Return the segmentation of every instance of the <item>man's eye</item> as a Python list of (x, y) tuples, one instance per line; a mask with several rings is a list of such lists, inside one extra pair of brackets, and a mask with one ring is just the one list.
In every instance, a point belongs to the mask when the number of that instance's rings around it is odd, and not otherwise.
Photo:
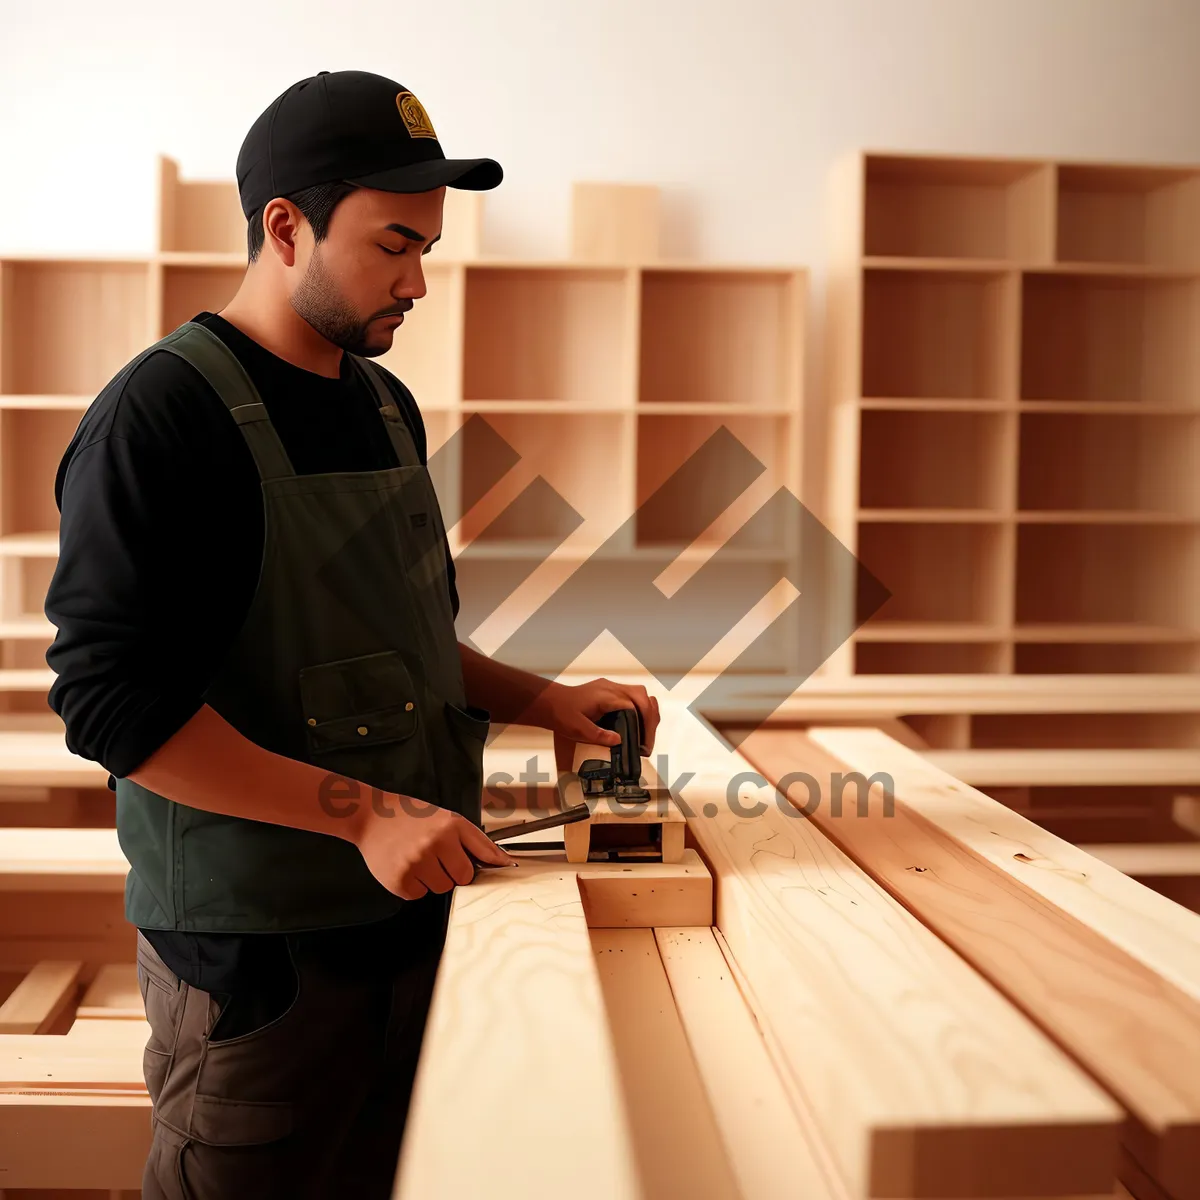
[(387, 253), (393, 255), (400, 255), (405, 253), (407, 248), (406, 247), (399, 250), (393, 250), (380, 244), (380, 248), (384, 250)]

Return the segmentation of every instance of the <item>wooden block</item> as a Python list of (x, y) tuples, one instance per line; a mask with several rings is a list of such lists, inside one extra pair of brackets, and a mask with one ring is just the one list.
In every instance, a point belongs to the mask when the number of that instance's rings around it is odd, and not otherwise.
[[(593, 844), (592, 829), (596, 826), (613, 826), (628, 827), (644, 825), (660, 827), (660, 850), (663, 863), (682, 861), (685, 839), (686, 819), (666, 787), (646, 786), (648, 800), (627, 800), (614, 796), (602, 795), (585, 797), (576, 771), (586, 759), (609, 758), (610, 747), (580, 744), (575, 747), (573, 769), (557, 779), (563, 808), (571, 808), (587, 802), (592, 814), (588, 819), (564, 826), (564, 841), (568, 862), (584, 863)], [(671, 825), (677, 826), (672, 832), (667, 832)]]
[(832, 1166), (810, 1123), (799, 1119), (775, 1069), (754, 1017), (711, 928), (658, 928), (655, 935), (677, 1010), (718, 1122), (724, 1146), (743, 1200), (775, 1200), (786, 1195), (812, 1200), (840, 1200), (844, 1193)]
[[(393, 1194), (397, 1200), (448, 1200), (493, 1194), (506, 1185), (529, 1197), (567, 1195), (606, 1200), (640, 1197), (636, 1162), (597, 968), (575, 875), (560, 866), (524, 862), (516, 869), (482, 874), (471, 886), (455, 890), (446, 942), (426, 1030)], [(463, 1130), (469, 1130), (470, 1153), (464, 1153)]]
[(135, 962), (102, 965), (82, 997), (76, 1016), (78, 1020), (105, 1019), (128, 1019), (145, 1020), (145, 1009), (140, 990)]
[(589, 863), (570, 868), (576, 872), (588, 928), (651, 928), (659, 926), (684, 926), (711, 927), (713, 919), (713, 893), (711, 876), (696, 850), (686, 849), (677, 863)]
[(644, 1200), (673, 1200), (681, 1196), (738, 1200), (739, 1191), (712, 1109), (683, 1028), (652, 930), (593, 930), (591, 936), (631, 1128), (640, 1181)]
[[(959, 954), (846, 857), (815, 825), (758, 793), (738, 803), (736, 776), (753, 781), (755, 773), (742, 755), (732, 753), (707, 726), (676, 704), (660, 702), (662, 740), (674, 762), (695, 773), (681, 797), (695, 815), (688, 818), (689, 837), (713, 873), (718, 926), (758, 999), (784, 1085), (800, 1111), (810, 1112), (851, 1197), (962, 1197), (1102, 1194), (1111, 1190), (1122, 1109)], [(761, 812), (749, 807), (756, 795), (767, 802)]]
[(659, 187), (649, 185), (584, 182), (574, 182), (572, 190), (570, 255), (572, 259), (588, 262), (653, 263), (659, 258)]
[[(803, 772), (823, 788), (819, 805), (811, 805), (808, 786), (793, 788), (793, 803), (807, 805), (809, 824), (815, 826), (1043, 1027), (1127, 1107), (1134, 1119), (1126, 1139), (1160, 1176), (1170, 1175), (1178, 1197), (1195, 1193), (1200, 1132), (1200, 919), (954, 778), (880, 732), (857, 729), (815, 729), (806, 735), (761, 730), (745, 741), (742, 750), (768, 779), (781, 780), (788, 772)], [(890, 776), (894, 793), (892, 817), (883, 817), (881, 798), (863, 815), (851, 800), (834, 816), (833, 777), (853, 773)]]
[(0, 1007), (0, 1034), (39, 1034), (50, 1028), (69, 1006), (75, 997), (79, 975), (83, 964), (78, 961), (42, 961), (35, 966)]

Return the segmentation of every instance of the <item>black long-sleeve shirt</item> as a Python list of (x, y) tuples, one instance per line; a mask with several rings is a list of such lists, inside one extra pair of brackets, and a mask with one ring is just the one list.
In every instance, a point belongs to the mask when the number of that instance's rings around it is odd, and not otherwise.
[[(113, 776), (127, 776), (198, 711), (211, 674), (242, 624), (255, 591), (265, 536), (259, 474), (243, 435), (218, 395), (190, 364), (167, 350), (143, 359), (120, 386), (109, 385), (88, 408), (59, 465), (55, 488), (61, 519), (59, 559), (45, 599), (45, 613), (58, 631), (45, 659), (56, 675), (48, 701), (65, 723), (67, 748), (106, 767)], [(398, 465), (374, 396), (363, 387), (344, 356), (339, 380), (312, 373), (279, 358), (219, 316), (206, 312), (195, 317), (231, 348), (253, 381), (298, 474), (375, 470)], [(410, 391), (389, 372), (389, 381), (424, 462), (427, 454), (424, 423)], [(459, 607), (452, 558), (446, 549), (454, 613)]]
[[(61, 515), (59, 558), (45, 599), (45, 613), (58, 631), (45, 659), (56, 674), (48, 702), (64, 721), (68, 749), (105, 767), (112, 776), (127, 776), (199, 711), (213, 671), (242, 625), (256, 588), (265, 536), (259, 472), (242, 434), (217, 393), (189, 363), (169, 351), (157, 351), (103, 390), (87, 410), (59, 465), (54, 492)], [(255, 385), (298, 474), (375, 470), (399, 465), (372, 393), (344, 357), (338, 380), (307, 371), (276, 356), (215, 313), (195, 316), (234, 352)], [(230, 991), (262, 975), (268, 960), (287, 965), (279, 944), (267, 935), (201, 935), (144, 931), (171, 968), (203, 990)], [(410, 391), (390, 373), (388, 379), (424, 463), (427, 453), (424, 423)], [(459, 611), (453, 561), (446, 546), (453, 612)]]

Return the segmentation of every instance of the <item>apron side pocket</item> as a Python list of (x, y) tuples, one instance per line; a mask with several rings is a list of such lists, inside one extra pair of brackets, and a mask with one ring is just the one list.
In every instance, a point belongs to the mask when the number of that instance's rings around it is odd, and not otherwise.
[(484, 709), (469, 705), (463, 710), (447, 700), (444, 704), (445, 724), (450, 733), (451, 759), (442, 773), (443, 805), (463, 815), (477, 825), (482, 825), (482, 794), (484, 778), (483, 766), (484, 750), (491, 723), (490, 713)]

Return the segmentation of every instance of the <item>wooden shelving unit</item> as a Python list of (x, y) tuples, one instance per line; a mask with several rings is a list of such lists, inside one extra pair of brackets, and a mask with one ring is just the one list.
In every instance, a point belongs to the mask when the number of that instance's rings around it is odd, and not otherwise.
[(864, 623), (828, 665), (829, 674), (1194, 672), (1200, 667), (1200, 170), (862, 153), (840, 163), (832, 183), (827, 378), (833, 436), (829, 491), (832, 529), (893, 596), (872, 615), (861, 580), (830, 594), (835, 614), (853, 609)]
[[(658, 255), (658, 189), (633, 185), (576, 184), (573, 196), (572, 258), (562, 261), (500, 259), (480, 253), (483, 196), (449, 190), (442, 241), (426, 267), (428, 289), (382, 362), (411, 388), (425, 417), (437, 484), (449, 524), (465, 604), (459, 634), (467, 636), (527, 578), (562, 579), (601, 549), (616, 581), (645, 558), (701, 558), (754, 511), (743, 506), (709, 528), (693, 530), (687, 505), (664, 503), (634, 520), (635, 508), (723, 424), (764, 464), (771, 488), (755, 492), (760, 502), (781, 485), (799, 494), (806, 275), (801, 268), (663, 261)], [(44, 596), (58, 555), (54, 471), (82, 413), (112, 376), (143, 348), (201, 311), (220, 309), (235, 292), (245, 268), (245, 225), (232, 181), (186, 180), (165, 156), (160, 161), (155, 252), (145, 257), (75, 260), (27, 255), (0, 259), (0, 711), (40, 710), (52, 679), (43, 658), (54, 632), (43, 617)], [(770, 577), (764, 591), (795, 568), (796, 540), (762, 522), (740, 554)], [(576, 669), (603, 671), (671, 667), (689, 655), (662, 642), (663, 659), (638, 664), (610, 638), (573, 663)], [(534, 670), (562, 669), (561, 649), (549, 635), (539, 649), (507, 658)], [(476, 414), (492, 427), (486, 438), (453, 437)], [(757, 669), (785, 672), (791, 664), (775, 649)], [(509, 445), (510, 469), (495, 480), (499, 438)]]

